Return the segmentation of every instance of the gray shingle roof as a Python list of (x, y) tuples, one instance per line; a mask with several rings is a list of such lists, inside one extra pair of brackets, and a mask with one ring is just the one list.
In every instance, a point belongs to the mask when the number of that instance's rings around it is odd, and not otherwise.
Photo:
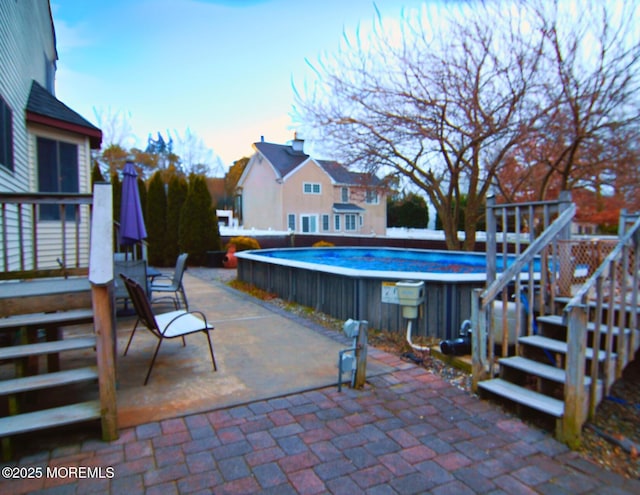
[(334, 212), (338, 213), (353, 212), (358, 212), (365, 211), (364, 208), (358, 206), (354, 204), (348, 203), (334, 203), (332, 207)]
[(281, 177), (285, 176), (308, 158), (309, 156), (302, 152), (294, 151), (291, 146), (264, 142), (258, 142), (253, 144), (269, 161), (277, 170)]
[(373, 174), (351, 172), (335, 161), (317, 160), (320, 165), (332, 178), (336, 183), (346, 185), (369, 186), (373, 187), (381, 185), (381, 181)]
[[(296, 151), (289, 145), (285, 145), (263, 142), (253, 143), (258, 151), (264, 155), (276, 169), (282, 178), (310, 157), (302, 151)], [(380, 186), (381, 182), (375, 175), (351, 172), (337, 162), (325, 160), (315, 160), (337, 184), (365, 186)]]
[(38, 115), (79, 128), (85, 129), (88, 136), (101, 139), (101, 130), (59, 100), (36, 81), (33, 80), (26, 109), (29, 113)]

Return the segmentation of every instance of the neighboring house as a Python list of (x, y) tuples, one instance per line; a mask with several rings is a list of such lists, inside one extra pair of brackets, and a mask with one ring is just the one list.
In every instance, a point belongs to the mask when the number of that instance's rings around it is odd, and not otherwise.
[[(44, 0), (0, 1), (0, 192), (40, 192), (91, 193), (91, 149), (100, 149), (102, 134), (100, 130), (55, 97), (55, 76), (57, 56), (55, 32), (49, 2)], [(38, 244), (38, 257), (56, 260), (61, 254), (55, 243), (61, 234), (59, 208), (41, 206), (36, 210), (38, 234), (47, 239), (47, 231), (52, 232), (46, 245)], [(88, 236), (88, 211), (80, 217), (82, 236)], [(8, 223), (15, 222), (15, 213), (7, 211)], [(30, 239), (24, 239), (22, 248), (28, 250), (32, 244)], [(16, 243), (15, 239), (9, 239), (9, 243)], [(67, 210), (68, 216), (75, 213)]]
[(290, 146), (263, 142), (254, 143), (255, 154), (251, 157), (238, 183), (241, 196), (241, 221), (244, 228), (286, 230), (298, 233), (386, 235), (386, 197), (380, 180), (373, 175), (351, 172), (335, 161), (316, 160), (303, 152), (303, 139), (294, 138)]

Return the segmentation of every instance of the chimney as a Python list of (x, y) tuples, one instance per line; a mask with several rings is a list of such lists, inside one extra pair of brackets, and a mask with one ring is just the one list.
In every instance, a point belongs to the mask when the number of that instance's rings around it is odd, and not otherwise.
[(260, 138), (260, 142), (264, 143), (264, 135), (261, 135)]
[(304, 140), (298, 138), (297, 132), (294, 132), (294, 138), (292, 142), (292, 148), (294, 152), (298, 152), (303, 153), (303, 150)]

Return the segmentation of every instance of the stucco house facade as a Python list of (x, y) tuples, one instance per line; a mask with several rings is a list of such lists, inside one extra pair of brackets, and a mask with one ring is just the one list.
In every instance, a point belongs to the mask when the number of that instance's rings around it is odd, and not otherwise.
[[(57, 57), (55, 31), (49, 2), (41, 0), (0, 1), (0, 192), (9, 193), (35, 192), (52, 193), (91, 193), (91, 149), (101, 148), (102, 131), (55, 97), (55, 77)], [(56, 236), (60, 235), (61, 212), (54, 206), (41, 206), (34, 210), (25, 209), (23, 220), (31, 222), (30, 215), (35, 214), (39, 235), (47, 240), (47, 232), (51, 231), (50, 242), (38, 245), (38, 257), (55, 259), (61, 255), (56, 250)], [(17, 222), (16, 210), (8, 207), (5, 213), (7, 223), (3, 235), (9, 238), (11, 224)], [(88, 236), (88, 211), (80, 217), (82, 236)], [(22, 250), (32, 250), (31, 239), (22, 239)], [(10, 238), (6, 239), (11, 246), (18, 240)], [(68, 211), (66, 215), (71, 216), (75, 212)]]
[(303, 152), (304, 143), (302, 139), (295, 138), (290, 144), (282, 145), (262, 141), (252, 144), (255, 152), (249, 161), (238, 183), (241, 202), (241, 222), (244, 228), (284, 230), (296, 233), (324, 233), (334, 235), (386, 235), (386, 197), (382, 182), (374, 175), (351, 172), (337, 162), (315, 159)]

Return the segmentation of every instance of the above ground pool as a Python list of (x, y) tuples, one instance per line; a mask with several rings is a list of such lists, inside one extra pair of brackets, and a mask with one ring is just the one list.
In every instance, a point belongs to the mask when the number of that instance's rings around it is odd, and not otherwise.
[[(407, 321), (402, 317), (400, 306), (394, 300), (395, 283), (402, 280), (422, 280), (425, 284), (425, 298), (414, 326), (416, 335), (432, 336), (445, 339), (457, 337), (462, 323), (471, 317), (471, 296), (474, 288), (484, 288), (486, 279), (485, 254), (479, 253), (391, 248), (375, 248), (350, 247), (346, 248), (291, 248), (248, 251), (238, 253), (238, 279), (275, 294), (283, 299), (307, 306), (337, 318), (346, 320), (350, 318), (368, 321), (370, 328), (395, 331), (405, 330)], [(502, 258), (498, 257), (498, 272), (502, 269)]]
[[(474, 279), (485, 280), (486, 268), (486, 259), (484, 253), (462, 252), (384, 248), (352, 248), (304, 248), (276, 249), (253, 251), (254, 254), (277, 260), (286, 260), (286, 264), (292, 263), (300, 264), (305, 263), (350, 269), (359, 271), (394, 272), (410, 273), (418, 278), (446, 280), (455, 279), (461, 274), (467, 275), (472, 274), (478, 275)], [(502, 270), (502, 257), (497, 260), (497, 270)], [(469, 276), (464, 279), (469, 280)]]

